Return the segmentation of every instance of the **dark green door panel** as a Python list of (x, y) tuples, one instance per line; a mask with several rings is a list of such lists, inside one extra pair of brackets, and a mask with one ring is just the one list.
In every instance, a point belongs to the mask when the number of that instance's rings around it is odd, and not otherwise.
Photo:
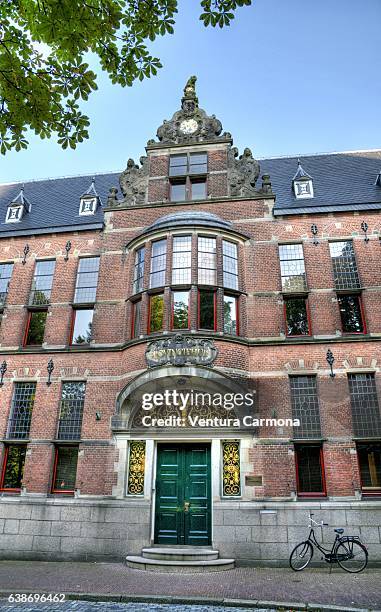
[(211, 543), (211, 487), (210, 464), (210, 446), (206, 444), (158, 444), (156, 491), (155, 542), (163, 544), (207, 545)]

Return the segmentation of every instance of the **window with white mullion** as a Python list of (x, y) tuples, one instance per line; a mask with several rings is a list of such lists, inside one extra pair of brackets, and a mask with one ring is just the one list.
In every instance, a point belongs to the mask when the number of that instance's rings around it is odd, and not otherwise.
[(222, 244), (223, 246), (223, 283), (225, 288), (236, 289), (238, 290), (238, 264), (237, 245), (229, 241), (223, 240)]
[(191, 284), (191, 236), (175, 236), (173, 239), (172, 273), (172, 284)]
[(146, 248), (142, 247), (137, 250), (135, 255), (134, 274), (134, 286), (133, 290), (135, 294), (139, 292), (142, 291), (143, 287), (144, 269), (144, 265), (145, 249)]
[(202, 236), (198, 236), (198, 283), (206, 285), (215, 285), (217, 280), (216, 269), (216, 239)]
[(165, 285), (166, 262), (167, 248), (167, 239), (162, 239), (164, 240), (159, 240), (152, 243), (151, 257), (150, 280), (150, 288), (160, 287)]

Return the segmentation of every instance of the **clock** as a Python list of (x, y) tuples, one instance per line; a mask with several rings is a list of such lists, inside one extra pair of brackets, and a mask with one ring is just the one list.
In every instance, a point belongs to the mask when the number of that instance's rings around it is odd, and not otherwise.
[(182, 121), (181, 120), (180, 127), (179, 125), (180, 130), (183, 134), (190, 135), (194, 133), (198, 128), (198, 122), (194, 119), (186, 119)]

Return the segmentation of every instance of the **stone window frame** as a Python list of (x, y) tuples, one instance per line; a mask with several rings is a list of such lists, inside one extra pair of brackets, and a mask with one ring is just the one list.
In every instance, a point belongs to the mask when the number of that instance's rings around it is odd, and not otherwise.
[[(304, 295), (288, 295), (284, 297), (283, 301), (283, 305), (285, 328), (285, 335), (292, 338), (297, 337), (312, 337), (312, 324), (310, 308), (309, 303), (308, 296)], [(293, 300), (303, 300), (305, 305), (306, 319), (307, 324), (308, 328), (308, 333), (304, 334), (291, 334), (288, 332), (288, 328), (287, 303)]]

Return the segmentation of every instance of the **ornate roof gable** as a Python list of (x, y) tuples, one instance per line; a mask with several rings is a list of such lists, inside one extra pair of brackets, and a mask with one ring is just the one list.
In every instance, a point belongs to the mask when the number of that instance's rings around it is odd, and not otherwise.
[(197, 79), (197, 76), (191, 76), (186, 83), (184, 90), (184, 94), (181, 101), (181, 109), (175, 113), (169, 121), (165, 120), (161, 126), (157, 129), (157, 136), (159, 143), (154, 140), (148, 140), (147, 147), (157, 144), (164, 145), (182, 144), (186, 145), (201, 142), (208, 141), (231, 140), (231, 134), (226, 132), (222, 133), (222, 125), (215, 115), (210, 116), (202, 109), (198, 105), (198, 99), (195, 88)]

